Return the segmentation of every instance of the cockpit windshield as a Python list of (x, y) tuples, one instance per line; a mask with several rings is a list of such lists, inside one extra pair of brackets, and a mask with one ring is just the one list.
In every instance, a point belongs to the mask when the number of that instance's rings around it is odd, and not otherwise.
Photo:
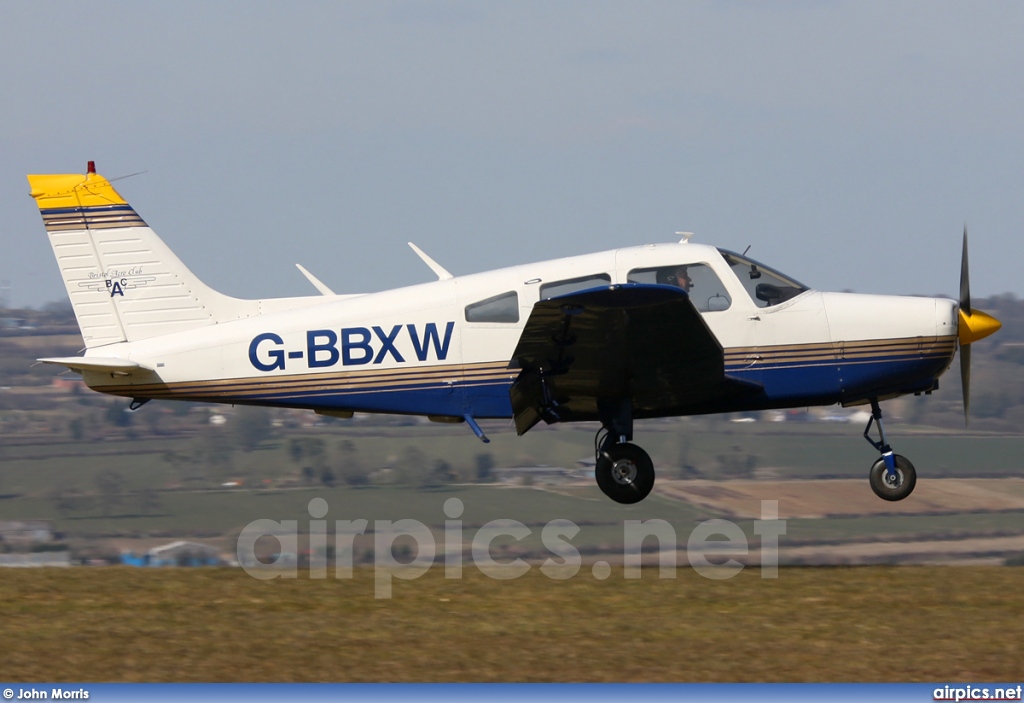
[(791, 299), (808, 290), (808, 287), (756, 261), (723, 249), (718, 250), (732, 269), (756, 305), (762, 308), (773, 306)]

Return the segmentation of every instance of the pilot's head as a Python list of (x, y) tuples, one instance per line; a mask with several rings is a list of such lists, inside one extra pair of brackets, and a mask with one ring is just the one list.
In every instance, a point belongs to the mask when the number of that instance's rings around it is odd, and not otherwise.
[(659, 269), (656, 274), (656, 281), (658, 284), (675, 286), (687, 291), (691, 290), (693, 285), (688, 273), (686, 266), (679, 266)]

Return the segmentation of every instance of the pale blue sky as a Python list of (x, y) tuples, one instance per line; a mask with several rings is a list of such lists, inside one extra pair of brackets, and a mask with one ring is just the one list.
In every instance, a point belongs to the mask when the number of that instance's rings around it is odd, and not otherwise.
[(81, 172), (91, 158), (107, 178), (148, 171), (117, 184), (121, 192), (191, 268), (215, 289), (245, 298), (316, 293), (292, 265), (299, 261), (338, 292), (369, 291), (434, 279), (404, 243), (411, 239), (455, 274), (648, 242), (673, 241), (676, 230), (693, 230), (696, 240), (743, 251), (819, 289), (888, 293), (956, 293), (961, 229), (970, 226), (973, 294), (1024, 293), (1017, 277), (1024, 263), (1024, 4), (1017, 2), (586, 2), (146, 3), (94, 1), (87, 3), (8, 3), (0, 23), (0, 215), (0, 280), (10, 281), (12, 304), (36, 305), (65, 296), (24, 174)]

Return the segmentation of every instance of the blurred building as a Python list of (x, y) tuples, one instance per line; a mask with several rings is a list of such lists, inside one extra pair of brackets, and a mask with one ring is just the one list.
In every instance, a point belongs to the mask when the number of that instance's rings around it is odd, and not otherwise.
[(153, 548), (140, 555), (130, 552), (122, 553), (121, 560), (123, 564), (132, 566), (171, 567), (179, 566), (186, 567), (211, 566), (219, 566), (225, 563), (216, 548), (204, 544), (184, 541), (177, 541), (165, 545)]
[(51, 522), (46, 520), (0, 520), (0, 541), (7, 549), (18, 549), (31, 548), (33, 545), (52, 542), (54, 538)]

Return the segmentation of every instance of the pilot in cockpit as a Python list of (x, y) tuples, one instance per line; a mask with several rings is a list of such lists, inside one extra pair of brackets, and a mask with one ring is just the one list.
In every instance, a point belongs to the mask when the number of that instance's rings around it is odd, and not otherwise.
[(693, 284), (688, 274), (687, 266), (679, 266), (675, 267), (668, 267), (657, 270), (656, 280), (657, 284), (676, 286), (688, 292), (693, 288)]

